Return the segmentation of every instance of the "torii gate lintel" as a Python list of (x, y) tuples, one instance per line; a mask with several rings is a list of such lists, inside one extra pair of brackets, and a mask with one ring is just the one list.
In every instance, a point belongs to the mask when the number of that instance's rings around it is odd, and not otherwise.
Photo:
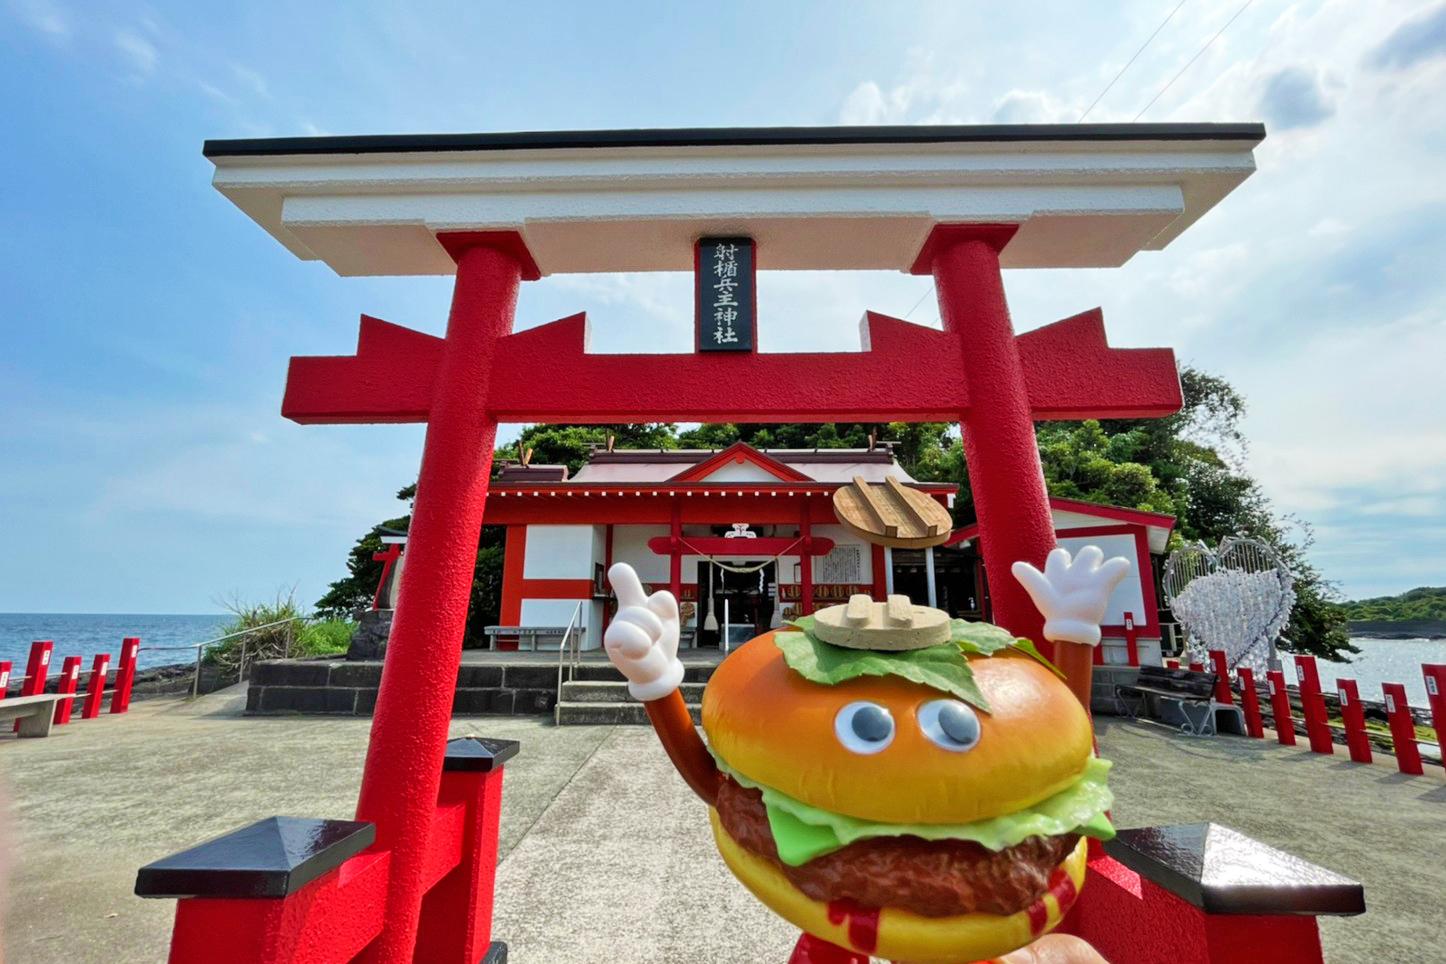
[[(497, 345), (487, 411), (497, 423), (533, 422), (607, 424), (636, 421), (721, 422), (785, 422), (954, 421), (970, 410), (970, 393), (960, 364), (968, 339), (869, 310), (861, 325), (863, 351), (732, 355), (720, 353), (609, 354), (588, 352), (588, 321), (582, 312), (503, 338)], [(1121, 349), (1108, 346), (1101, 309), (1095, 308), (1015, 337), (1033, 420), (1161, 417), (1179, 410), (1181, 399), (1173, 353), (1168, 349)], [(427, 422), (445, 339), (361, 315), (357, 353), (347, 356), (301, 356), (292, 358), (281, 414), (301, 424)], [(743, 382), (768, 387), (765, 394), (742, 397), (737, 388)], [(629, 383), (619, 384), (618, 372), (628, 371)]]

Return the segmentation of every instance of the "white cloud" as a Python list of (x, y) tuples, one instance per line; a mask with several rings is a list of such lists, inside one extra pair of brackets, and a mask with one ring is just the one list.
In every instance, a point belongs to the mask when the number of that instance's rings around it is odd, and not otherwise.
[(58, 4), (49, 0), (13, 0), (9, 5), (16, 16), (29, 27), (52, 39), (62, 41), (71, 37), (72, 25), (68, 12)]
[(1024, 124), (1073, 122), (1080, 115), (1081, 107), (1064, 103), (1046, 91), (1014, 89), (1009, 91), (994, 102), (992, 122), (1004, 124)]
[(154, 44), (138, 32), (128, 29), (120, 29), (115, 33), (114, 42), (124, 60), (138, 76), (148, 76), (155, 71), (158, 61), (158, 53)]

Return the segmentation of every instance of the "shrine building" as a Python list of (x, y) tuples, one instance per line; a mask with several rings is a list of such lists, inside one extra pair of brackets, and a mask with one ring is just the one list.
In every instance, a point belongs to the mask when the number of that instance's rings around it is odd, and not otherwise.
[[(651, 589), (670, 589), (682, 604), (684, 648), (734, 646), (801, 614), (863, 592), (878, 599), (896, 592), (964, 619), (987, 620), (991, 615), (976, 525), (956, 530), (945, 545), (920, 550), (872, 545), (841, 524), (834, 511), (834, 492), (858, 479), (877, 484), (890, 477), (950, 508), (959, 486), (914, 480), (898, 463), (888, 442), (871, 449), (757, 449), (741, 442), (721, 450), (596, 450), (574, 476), (560, 465), (503, 465), (492, 483), (484, 522), (507, 527), (500, 624), (490, 629), (499, 649), (554, 649), (568, 624), (580, 624), (582, 649), (597, 649), (612, 606), (604, 576), (614, 562), (630, 563)], [(1158, 651), (1160, 632), (1155, 555), (1162, 554), (1174, 521), (1170, 516), (1052, 498), (1051, 506), (1060, 543), (1073, 551), (1088, 542), (1131, 560), (1134, 572), (1115, 593), (1106, 627), (1105, 660), (1125, 663), (1124, 632), (1128, 612), (1144, 649)]]

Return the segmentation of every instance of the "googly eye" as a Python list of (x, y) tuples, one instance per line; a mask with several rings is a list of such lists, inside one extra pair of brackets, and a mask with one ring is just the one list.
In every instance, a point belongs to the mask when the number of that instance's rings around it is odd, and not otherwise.
[(941, 748), (956, 752), (965, 752), (977, 745), (981, 736), (980, 722), (974, 709), (959, 700), (934, 700), (923, 705), (918, 712), (918, 721), (921, 730), (930, 741)]
[(845, 705), (835, 717), (835, 733), (841, 744), (852, 752), (863, 755), (873, 754), (881, 751), (891, 744), (895, 735), (895, 724), (890, 712), (884, 707), (868, 701), (858, 701)]

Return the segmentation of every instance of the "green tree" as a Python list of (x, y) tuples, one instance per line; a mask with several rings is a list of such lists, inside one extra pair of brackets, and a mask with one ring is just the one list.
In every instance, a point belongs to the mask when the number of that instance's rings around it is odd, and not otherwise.
[[(332, 583), (327, 591), (315, 604), (316, 614), (332, 618), (348, 618), (358, 611), (371, 607), (382, 574), (383, 563), (374, 560), (373, 556), (384, 548), (381, 538), (384, 529), (405, 531), (410, 523), (410, 511), (408, 514), (389, 519), (375, 525), (354, 544), (348, 555), (346, 576)], [(415, 495), (416, 485), (412, 484), (398, 491), (397, 498), (410, 504)]]
[(613, 436), (615, 448), (625, 449), (661, 449), (676, 448), (678, 444), (674, 425), (670, 423), (636, 423), (619, 425), (533, 425), (524, 429), (514, 445), (495, 454), (494, 468), (504, 459), (516, 461), (527, 448), (533, 449), (531, 465), (558, 464), (567, 466), (570, 474), (576, 472), (586, 461), (594, 448), (606, 446), (609, 436)]
[[(317, 616), (344, 619), (371, 606), (381, 577), (383, 564), (374, 560), (372, 555), (383, 548), (380, 538), (382, 529), (407, 531), (411, 520), (410, 513), (378, 524), (356, 541), (348, 556), (348, 575), (332, 584), (315, 606)], [(505, 526), (484, 526), (480, 535), (469, 605), (464, 647), (474, 648), (486, 645), (485, 626), (499, 623), (505, 532)], [(415, 482), (398, 491), (397, 498), (408, 503), (409, 509), (416, 492)]]

